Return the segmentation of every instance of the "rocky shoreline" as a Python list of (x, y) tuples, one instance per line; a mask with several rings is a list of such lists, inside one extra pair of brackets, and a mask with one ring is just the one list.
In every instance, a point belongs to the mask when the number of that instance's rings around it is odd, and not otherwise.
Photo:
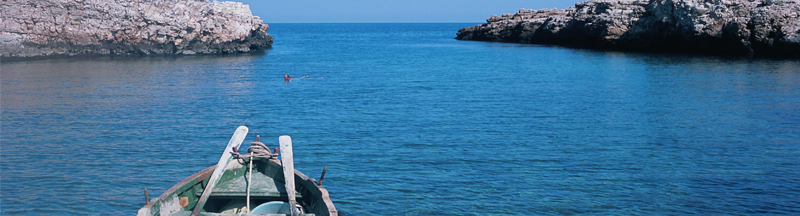
[(464, 28), (458, 31), (456, 39), (469, 40), (559, 45), (590, 48), (666, 52), (697, 53), (717, 55), (736, 55), (766, 57), (781, 57), (796, 58), (800, 57), (800, 0), (591, 0), (578, 3), (573, 7), (560, 10), (554, 9), (533, 10), (523, 9), (516, 13), (490, 17), (485, 24)]
[(80, 0), (3, 0), (0, 10), (0, 58), (22, 58), (56, 56), (87, 55), (105, 54), (112, 55), (137, 55), (160, 54), (164, 55), (230, 53), (238, 53), (271, 48), (273, 38), (267, 33), (268, 27), (259, 17), (252, 15), (248, 5), (236, 2), (211, 2), (204, 0), (188, 0), (184, 1), (164, 0), (110, 0), (102, 1)]

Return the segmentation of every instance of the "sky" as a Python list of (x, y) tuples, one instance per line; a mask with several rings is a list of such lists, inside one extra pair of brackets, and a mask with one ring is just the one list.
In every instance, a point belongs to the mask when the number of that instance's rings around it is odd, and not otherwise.
[(487, 18), (494, 14), (499, 15), (506, 13), (516, 13), (521, 8), (533, 9), (556, 8), (561, 9), (572, 6), (580, 0), (433, 0), (396, 0), (392, 1), (380, 0), (229, 0), (242, 2), (249, 5), (253, 14), (262, 18), (265, 23), (414, 23), (456, 22), (461, 23), (484, 23)]

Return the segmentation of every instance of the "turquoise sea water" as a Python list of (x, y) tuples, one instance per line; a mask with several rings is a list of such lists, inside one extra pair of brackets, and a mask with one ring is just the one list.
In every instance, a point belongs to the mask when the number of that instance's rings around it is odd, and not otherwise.
[[(0, 65), (1, 124), (0, 151), (1, 215), (133, 215), (144, 204), (143, 189), (147, 188), (153, 198), (186, 177), (215, 163), (237, 125), (247, 125), (251, 130), (243, 149), (259, 134), (269, 147), (277, 147), (277, 136), (287, 134), (293, 136), (296, 168), (316, 179), (324, 166), (329, 167), (324, 182), (337, 208), (349, 215), (532, 215), (550, 214), (649, 215), (717, 214), (722, 215), (800, 215), (800, 61), (749, 59), (594, 51), (547, 46), (461, 41), (454, 40), (456, 30), (473, 24), (272, 24), (269, 31), (275, 38), (274, 47), (262, 54), (244, 55), (171, 57), (103, 57), (4, 62)], [(284, 73), (294, 77), (308, 75), (312, 78), (283, 82)]]

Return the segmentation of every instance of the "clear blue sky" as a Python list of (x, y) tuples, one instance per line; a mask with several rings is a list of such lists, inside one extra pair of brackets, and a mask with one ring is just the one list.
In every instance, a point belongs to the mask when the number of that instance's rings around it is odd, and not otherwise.
[(569, 1), (541, 0), (441, 0), (396, 0), (392, 1), (376, 0), (230, 0), (242, 2), (249, 5), (254, 15), (259, 16), (267, 23), (363, 23), (386, 22), (457, 22), (482, 23), (493, 14), (500, 15), (504, 13), (515, 13), (521, 8), (537, 9), (550, 8), (556, 8), (561, 9), (572, 6), (580, 0)]

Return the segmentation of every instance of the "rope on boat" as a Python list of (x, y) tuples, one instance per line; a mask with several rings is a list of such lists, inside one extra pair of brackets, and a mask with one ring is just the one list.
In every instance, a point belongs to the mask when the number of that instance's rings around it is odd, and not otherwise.
[(252, 183), (252, 169), (253, 167), (252, 162), (252, 158), (249, 162), (249, 166), (248, 167), (249, 169), (247, 183), (247, 187), (246, 204), (247, 214), (249, 214), (251, 213), (250, 202), (250, 190)]
[(273, 156), (268, 147), (264, 144), (260, 142), (253, 142), (249, 148), (248, 147), (248, 152), (257, 157), (264, 157), (269, 158)]
[(244, 159), (248, 158), (252, 159), (253, 157), (268, 158), (274, 157), (274, 156), (266, 145), (260, 142), (252, 142), (250, 147), (249, 147), (247, 152), (251, 154), (247, 157), (242, 157), (242, 155), (236, 151), (231, 153), (233, 156), (233, 158), (237, 160), (240, 164), (244, 164), (248, 162), (249, 161)]

